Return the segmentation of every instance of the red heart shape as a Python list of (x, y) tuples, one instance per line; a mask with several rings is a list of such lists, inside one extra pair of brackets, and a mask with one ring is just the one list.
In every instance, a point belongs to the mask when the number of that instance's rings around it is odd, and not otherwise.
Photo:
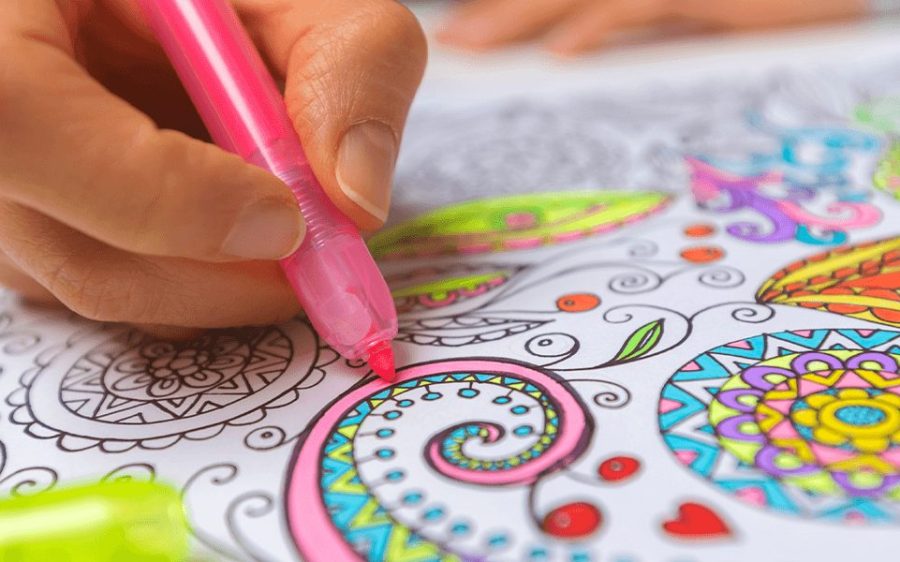
[(728, 525), (710, 508), (694, 502), (686, 502), (678, 505), (678, 514), (676, 518), (663, 522), (662, 527), (665, 532), (676, 537), (696, 539), (714, 539), (732, 536), (732, 532)]

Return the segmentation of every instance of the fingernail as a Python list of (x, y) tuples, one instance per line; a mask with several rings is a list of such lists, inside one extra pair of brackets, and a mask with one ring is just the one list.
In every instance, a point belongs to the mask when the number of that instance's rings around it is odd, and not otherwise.
[(251, 259), (279, 259), (292, 253), (300, 244), (305, 233), (305, 226), (298, 207), (294, 203), (275, 200), (264, 200), (252, 204), (241, 211), (221, 247), (222, 253), (240, 258)]
[(379, 121), (367, 121), (356, 125), (346, 132), (340, 143), (336, 168), (336, 178), (343, 193), (356, 204), (381, 222), (387, 221), (395, 163), (398, 149), (396, 138), (391, 128)]

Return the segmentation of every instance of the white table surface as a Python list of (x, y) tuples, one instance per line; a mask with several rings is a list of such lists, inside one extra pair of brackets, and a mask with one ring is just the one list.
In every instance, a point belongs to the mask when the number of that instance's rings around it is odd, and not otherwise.
[(900, 65), (900, 16), (871, 20), (852, 21), (820, 26), (728, 35), (687, 36), (611, 47), (593, 54), (566, 61), (544, 51), (533, 43), (491, 52), (474, 54), (448, 48), (434, 40), (434, 33), (451, 4), (446, 2), (411, 2), (411, 8), (419, 18), (429, 38), (429, 63), (417, 101), (419, 105), (446, 104), (458, 101), (465, 103), (497, 96), (583, 90), (612, 84), (621, 85), (654, 79), (675, 80), (684, 75), (713, 74), (760, 71), (784, 64), (814, 64), (858, 57), (862, 51), (896, 50)]

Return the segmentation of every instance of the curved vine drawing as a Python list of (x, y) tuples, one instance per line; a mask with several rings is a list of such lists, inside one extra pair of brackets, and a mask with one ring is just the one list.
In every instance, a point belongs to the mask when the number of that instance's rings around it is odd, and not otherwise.
[(127, 464), (116, 468), (108, 472), (101, 478), (101, 482), (128, 480), (143, 480), (152, 481), (156, 479), (156, 469), (154, 465), (146, 462), (136, 462)]
[[(555, 254), (543, 262), (528, 265), (486, 262), (418, 267), (388, 275), (400, 313), (398, 341), (419, 346), (455, 348), (494, 344), (509, 338), (524, 336), (523, 346), (535, 363), (561, 370), (591, 369), (649, 358), (679, 344), (690, 332), (690, 310), (678, 311), (673, 306), (645, 305), (646, 295), (660, 290), (667, 284), (695, 283), (704, 288), (724, 291), (742, 286), (746, 276), (736, 268), (715, 261), (698, 263), (688, 259), (662, 259), (655, 244), (650, 240), (622, 238)], [(572, 291), (561, 294), (548, 294), (547, 285), (566, 286)], [(565, 333), (553, 328), (564, 324)], [(568, 361), (580, 353), (577, 361)]]
[[(795, 240), (812, 245), (841, 244), (847, 240), (847, 231), (872, 226), (879, 222), (881, 214), (875, 206), (863, 202), (839, 200), (828, 205), (825, 209), (827, 216), (817, 215), (804, 208), (804, 202), (813, 199), (815, 192), (786, 184), (781, 172), (766, 172), (753, 176), (741, 176), (720, 170), (698, 159), (689, 158), (687, 162), (691, 170), (692, 181), (691, 187), (698, 204), (703, 208), (712, 210), (718, 213), (731, 213), (743, 210), (750, 210), (758, 214), (765, 222), (736, 222), (725, 227), (728, 233), (741, 240), (760, 243), (775, 243)], [(778, 185), (782, 185), (786, 193), (775, 195)]]
[(6, 475), (0, 478), (0, 496), (6, 496), (10, 495), (14, 496), (35, 494), (49, 490), (55, 487), (59, 479), (58, 471), (53, 468), (44, 466), (36, 466), (17, 470)]

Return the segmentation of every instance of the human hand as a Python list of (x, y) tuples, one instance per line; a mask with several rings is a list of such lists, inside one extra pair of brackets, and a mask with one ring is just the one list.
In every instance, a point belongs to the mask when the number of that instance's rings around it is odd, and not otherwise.
[[(297, 301), (275, 260), (291, 253), (301, 242), (305, 229), (291, 191), (273, 176), (204, 141), (204, 129), (164, 55), (139, 16), (133, 0), (31, 0), (0, 3), (0, 282), (37, 301), (58, 301), (87, 318), (152, 326), (219, 327), (277, 322), (298, 313)], [(387, 216), (393, 168), (407, 111), (422, 74), (426, 56), (424, 40), (416, 19), (394, 0), (235, 0), (234, 5), (273, 71), (285, 80), (285, 101), (315, 172), (331, 199), (363, 229), (377, 228)]]
[(723, 2), (697, 0), (469, 0), (454, 12), (437, 36), (442, 42), (469, 49), (488, 49), (518, 41), (542, 39), (549, 50), (565, 55), (577, 54), (599, 48), (616, 32), (678, 20), (691, 22), (713, 30), (732, 30), (789, 25), (861, 15), (865, 10), (865, 0), (736, 0)]

